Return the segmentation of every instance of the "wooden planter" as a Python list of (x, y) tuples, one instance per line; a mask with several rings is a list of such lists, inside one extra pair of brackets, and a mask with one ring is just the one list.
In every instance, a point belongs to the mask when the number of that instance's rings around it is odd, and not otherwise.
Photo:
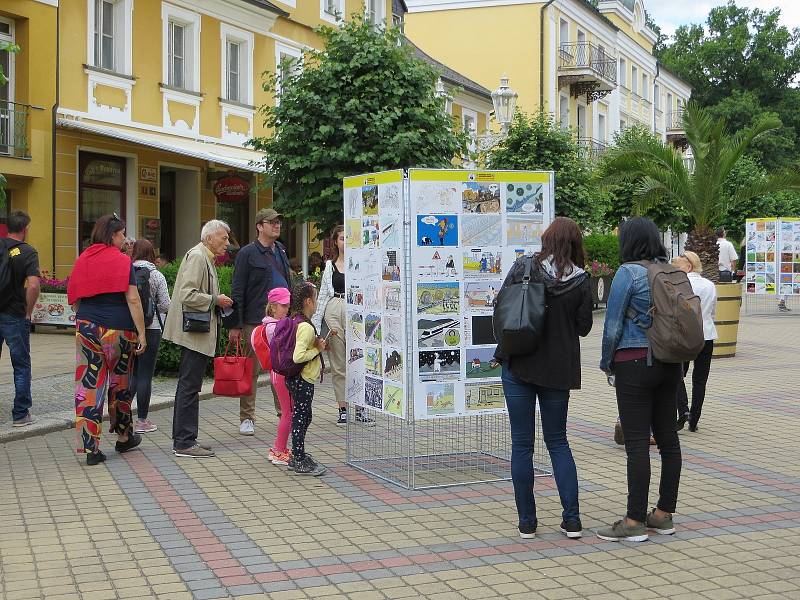
[(716, 283), (717, 303), (715, 317), (715, 321), (718, 337), (715, 341), (712, 358), (723, 358), (735, 356), (737, 343), (740, 311), (742, 300), (742, 285), (738, 283)]
[(596, 277), (592, 276), (589, 281), (593, 304), (597, 306), (602, 303), (606, 303), (608, 295), (610, 291), (612, 277), (608, 276)]

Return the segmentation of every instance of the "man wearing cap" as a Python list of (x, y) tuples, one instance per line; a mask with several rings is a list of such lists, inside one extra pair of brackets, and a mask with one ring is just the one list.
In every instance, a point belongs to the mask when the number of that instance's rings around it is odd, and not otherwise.
[[(236, 256), (232, 284), (232, 290), (237, 326), (229, 330), (229, 340), (235, 344), (242, 340), (242, 344), (246, 347), (248, 356), (255, 356), (251, 341), (251, 334), (254, 328), (261, 323), (264, 317), (268, 294), (273, 288), (290, 288), (291, 273), (287, 256), (284, 247), (277, 241), (281, 233), (281, 215), (272, 208), (258, 210), (256, 218), (257, 239), (239, 250)], [(253, 378), (253, 394), (240, 397), (240, 434), (245, 435), (254, 435), (256, 386), (259, 369), (258, 361), (254, 361)], [(276, 413), (280, 417), (281, 412), (278, 397), (273, 387), (272, 391)]]

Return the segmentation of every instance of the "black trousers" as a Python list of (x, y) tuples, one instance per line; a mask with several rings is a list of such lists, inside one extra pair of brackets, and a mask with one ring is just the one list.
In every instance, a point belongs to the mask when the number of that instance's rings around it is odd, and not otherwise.
[[(707, 340), (703, 348), (695, 360), (692, 377), (692, 397), (691, 410), (689, 406), (685, 382), (683, 379), (678, 386), (676, 399), (678, 415), (682, 415), (688, 412), (690, 416), (689, 420), (690, 426), (696, 426), (699, 421), (705, 396), (707, 382), (709, 375), (714, 345), (712, 340)], [(689, 370), (689, 363), (685, 362), (683, 366), (684, 378)]]
[(137, 416), (139, 420), (147, 419), (152, 391), (152, 381), (155, 369), (162, 333), (160, 329), (146, 329), (146, 336), (147, 346), (144, 353), (136, 358), (134, 369), (134, 384), (131, 388), (136, 390), (137, 408)]
[(175, 401), (173, 419), (173, 448), (180, 450), (190, 448), (196, 444), (199, 425), (199, 395), (202, 386), (203, 376), (207, 368), (210, 357), (195, 351), (182, 347)]
[(628, 487), (627, 516), (631, 519), (642, 522), (646, 519), (651, 472), (650, 463), (650, 442), (651, 431), (658, 445), (662, 463), (658, 508), (669, 513), (675, 513), (682, 461), (679, 439), (675, 426), (675, 404), (676, 390), (681, 377), (681, 364), (663, 363), (654, 359), (648, 368), (646, 358), (618, 363), (615, 367), (617, 403), (625, 439)]

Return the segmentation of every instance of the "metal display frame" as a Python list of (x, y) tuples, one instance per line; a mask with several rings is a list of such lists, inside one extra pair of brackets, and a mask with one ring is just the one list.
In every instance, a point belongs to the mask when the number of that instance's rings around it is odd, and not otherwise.
[[(414, 368), (405, 368), (405, 389), (406, 397), (404, 417), (364, 407), (375, 426), (368, 426), (356, 419), (348, 419), (346, 430), (346, 463), (369, 475), (409, 490), (417, 490), (510, 480), (511, 440), (510, 425), (507, 412), (426, 419), (416, 419), (414, 412)], [(403, 271), (401, 276), (411, 278), (413, 243), (411, 236), (411, 206), (408, 170), (404, 170), (402, 186), (402, 232)], [(535, 422), (534, 461), (534, 477), (552, 476), (551, 461), (544, 444), (537, 402)], [(405, 338), (403, 348), (406, 357), (412, 356), (413, 337), (415, 333), (413, 320), (405, 317)], [(412, 307), (413, 285), (405, 285), (404, 309), (407, 317)], [(549, 201), (552, 215), (554, 192), (551, 178)], [(349, 414), (354, 414), (354, 405), (348, 397)]]

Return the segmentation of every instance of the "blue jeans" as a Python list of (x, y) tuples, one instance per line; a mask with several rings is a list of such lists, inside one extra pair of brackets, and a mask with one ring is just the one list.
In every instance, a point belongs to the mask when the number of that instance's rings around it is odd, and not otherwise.
[(3, 341), (8, 346), (13, 372), (15, 388), (15, 395), (12, 416), (14, 421), (25, 419), (32, 405), (31, 386), (30, 331), (31, 322), (23, 317), (0, 313), (0, 354), (1, 356)]
[(538, 396), (542, 426), (543, 438), (551, 458), (556, 482), (563, 510), (563, 521), (568, 522), (579, 520), (578, 483), (576, 466), (566, 435), (569, 390), (552, 389), (524, 382), (515, 377), (503, 364), (502, 379), (510, 421), (512, 442), (511, 471), (520, 526), (535, 526), (537, 522), (534, 492), (533, 450), (535, 433), (535, 409)]

